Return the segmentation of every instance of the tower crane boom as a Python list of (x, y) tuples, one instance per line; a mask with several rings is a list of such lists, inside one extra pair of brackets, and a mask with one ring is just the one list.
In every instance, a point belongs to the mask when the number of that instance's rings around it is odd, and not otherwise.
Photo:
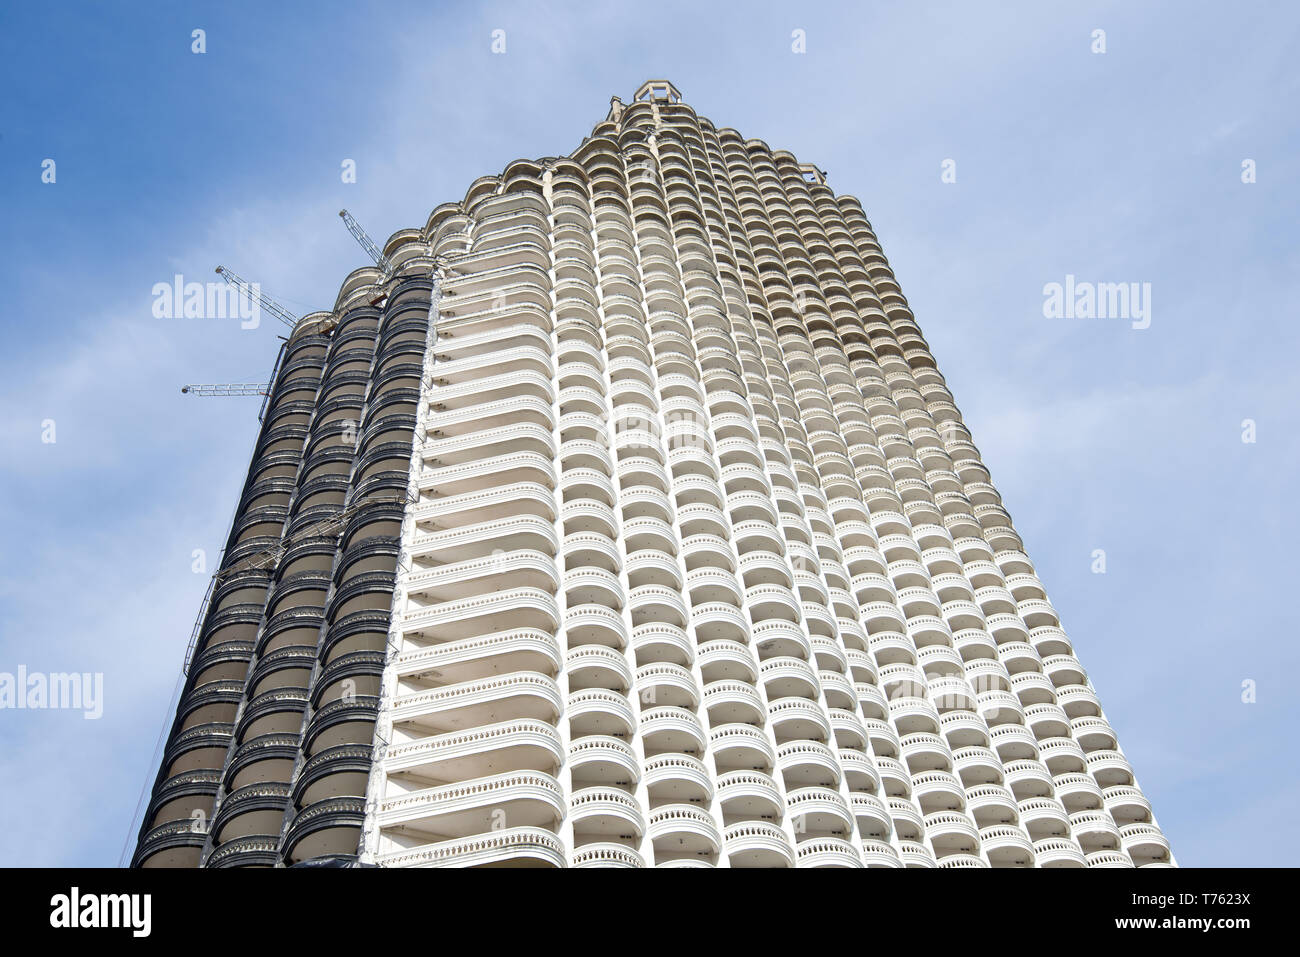
[(182, 386), (181, 393), (199, 396), (242, 396), (267, 395), (269, 388), (269, 383), (232, 383), (228, 384), (191, 384)]
[(377, 245), (349, 212), (344, 208), (339, 214), (349, 231), (378, 267), (385, 279), (392, 271), (393, 267), (391, 262), (383, 253)]
[(268, 312), (280, 321), (291, 328), (295, 327), (299, 321), (297, 317), (274, 299), (260, 291), (260, 287), (250, 284), (223, 266), (217, 266), (216, 271), (228, 283), (252, 301), (257, 303)]

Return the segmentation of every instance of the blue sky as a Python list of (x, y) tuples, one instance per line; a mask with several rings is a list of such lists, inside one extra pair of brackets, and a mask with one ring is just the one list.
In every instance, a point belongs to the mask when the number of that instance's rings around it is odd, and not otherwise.
[[(999, 4), (994, 12), (969, 3), (661, 3), (103, 4), (6, 5), (0, 12), (0, 179), (5, 213), (0, 250), (6, 300), (0, 311), (0, 670), (104, 672), (104, 717), (94, 722), (68, 711), (0, 711), (0, 820), (0, 864), (117, 864), (140, 789), (155, 773), (153, 750), (208, 574), (192, 572), (193, 550), (219, 553), (256, 433), (257, 400), (182, 397), (186, 381), (257, 381), (270, 373), (280, 326), (152, 316), (152, 286), (177, 274), (205, 283), (222, 262), (300, 312), (331, 306), (343, 276), (365, 260), (335, 215), (346, 205), (376, 237), (425, 222), (429, 210), (515, 158), (569, 153), (609, 107), (650, 78), (670, 78), (701, 114), (823, 167), (833, 188), (861, 198), (999, 488), (1182, 865), (1291, 865), (1300, 851), (1295, 693), (1286, 683), (1300, 662), (1284, 600), (1294, 586), (1298, 522), (1288, 500), (1300, 462), (1296, 393), (1300, 144), (1300, 10), (1291, 4)], [(1138, 331), (1123, 319), (1045, 319), (1042, 287), (1069, 274), (1081, 281), (1151, 283), (1151, 326)], [(205, 29), (207, 53), (191, 54), (191, 30)], [(356, 160), (357, 183), (340, 182), (343, 160)], [(506, 30), (506, 54), (490, 52), (494, 29)], [(1106, 53), (1091, 53), (1093, 30), (1106, 30)], [(1242, 420), (1255, 420), (1258, 441), (1242, 443)], [(1092, 573), (1093, 550), (1106, 550), (1106, 574)], [(44, 159), (56, 160), (56, 182), (40, 181)], [(1243, 160), (1255, 160), (1257, 182), (1241, 182)], [(956, 183), (940, 181), (944, 160), (956, 161)], [(795, 29), (806, 31), (806, 54), (791, 52)], [(1256, 681), (1256, 703), (1242, 703), (1245, 680)], [(43, 422), (54, 420), (56, 442), (42, 442)]]

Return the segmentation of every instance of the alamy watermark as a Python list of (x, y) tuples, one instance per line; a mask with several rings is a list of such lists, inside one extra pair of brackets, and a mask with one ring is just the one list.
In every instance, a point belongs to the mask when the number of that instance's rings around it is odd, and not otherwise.
[(1147, 329), (1151, 323), (1151, 283), (1126, 283), (1077, 281), (1073, 274), (1067, 274), (1064, 283), (1050, 282), (1043, 286), (1043, 314), (1045, 318), (1115, 319), (1130, 320), (1132, 329)]
[(241, 329), (256, 329), (260, 323), (261, 306), (256, 300), (260, 293), (260, 283), (248, 283), (250, 296), (246, 297), (236, 287), (225, 282), (186, 282), (182, 274), (175, 274), (171, 283), (159, 282), (152, 287), (153, 302), (152, 311), (154, 318), (239, 319)]
[(25, 665), (19, 665), (16, 672), (0, 672), (0, 710), (81, 710), (86, 720), (97, 720), (103, 716), (103, 673), (55, 673), (29, 672)]
[(152, 898), (150, 894), (132, 893), (84, 893), (74, 885), (68, 893), (54, 895), (50, 900), (51, 911), (49, 921), (51, 927), (57, 929), (129, 929), (136, 938), (148, 937), (151, 932)]

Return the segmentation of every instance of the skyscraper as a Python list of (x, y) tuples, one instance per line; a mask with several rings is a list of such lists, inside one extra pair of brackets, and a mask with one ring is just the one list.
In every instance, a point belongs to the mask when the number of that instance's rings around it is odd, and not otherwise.
[(1171, 853), (964, 425), (857, 198), (833, 193), (819, 168), (697, 116), (669, 82), (651, 81), (611, 112), (569, 157), (516, 161), (384, 244), (387, 265), (350, 274), (332, 311), (303, 318), (286, 347), (227, 545), (197, 633), (186, 683), (133, 861), (140, 866), (248, 866), (353, 858), (386, 866), (1137, 866), (1173, 864)]

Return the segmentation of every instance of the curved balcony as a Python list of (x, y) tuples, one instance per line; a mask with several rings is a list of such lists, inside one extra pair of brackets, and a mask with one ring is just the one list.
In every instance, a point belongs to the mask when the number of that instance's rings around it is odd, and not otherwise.
[(162, 766), (169, 775), (195, 770), (221, 767), (233, 734), (233, 724), (220, 722), (192, 726), (172, 735), (163, 754)]
[(640, 729), (645, 749), (648, 755), (668, 753), (689, 754), (700, 754), (704, 752), (707, 740), (704, 729), (696, 714), (683, 708), (670, 706), (656, 706), (642, 711)]
[(457, 731), (493, 723), (503, 717), (524, 718), (553, 722), (560, 714), (562, 705), (559, 690), (554, 680), (543, 674), (522, 672), (501, 677), (481, 679), (451, 686), (396, 696), (393, 701), (391, 715), (395, 726), (408, 725), (429, 732)]
[(1170, 844), (1158, 827), (1150, 823), (1131, 823), (1118, 828), (1124, 848), (1137, 867), (1155, 863), (1169, 863), (1171, 859)]
[(313, 713), (304, 730), (302, 747), (305, 754), (313, 754), (326, 749), (349, 744), (367, 744), (372, 740), (374, 723), (378, 709), (379, 700), (376, 696), (358, 695), (354, 697), (337, 699), (320, 707)]
[(209, 868), (246, 867), (274, 867), (279, 863), (278, 828), (276, 835), (257, 835), (239, 838), (228, 842), (213, 850), (206, 860), (205, 866)]
[(953, 768), (954, 756), (947, 742), (941, 735), (922, 732), (915, 732), (902, 736), (899, 740), (902, 758), (913, 774), (937, 770), (948, 771)]
[(1072, 836), (1086, 852), (1105, 850), (1118, 850), (1121, 846), (1121, 833), (1108, 813), (1103, 810), (1087, 810), (1070, 813), (1070, 820)]
[(768, 708), (768, 722), (778, 745), (798, 740), (827, 742), (831, 735), (830, 721), (817, 703), (801, 698), (788, 698), (770, 702)]
[(745, 590), (745, 605), (753, 622), (757, 623), (775, 620), (785, 621), (794, 623), (799, 621), (801, 604), (787, 586), (776, 584), (754, 586)]
[(570, 866), (576, 868), (592, 867), (609, 868), (641, 868), (647, 866), (638, 851), (620, 844), (599, 842), (584, 845), (573, 852)]
[(717, 640), (745, 641), (747, 637), (747, 621), (743, 613), (736, 607), (725, 603), (707, 603), (695, 607), (692, 611), (692, 626), (699, 644)]
[[(767, 621), (753, 624), (752, 631), (754, 645), (762, 659), (773, 657), (792, 657), (806, 660), (812, 656), (812, 645), (807, 635), (795, 624), (784, 621)], [(743, 618), (740, 635), (744, 635)]]
[(998, 651), (998, 656), (1009, 674), (1013, 677), (1026, 672), (1038, 672), (1041, 668), (1041, 660), (1037, 652), (1027, 641), (1008, 640), (999, 642)]
[[(645, 782), (652, 804), (674, 803), (679, 804), (688, 803), (708, 806), (714, 795), (714, 783), (706, 766), (698, 758), (685, 754), (663, 753), (647, 759), (645, 763)], [(720, 777), (717, 783), (719, 788), (724, 788), (724, 779)]]
[(244, 786), (228, 793), (221, 802), (213, 817), (210, 828), (214, 843), (219, 845), (237, 838), (271, 834), (278, 835), (289, 798), (290, 789), (288, 784), (279, 782), (261, 782)]
[(196, 811), (206, 815), (211, 808), (221, 783), (221, 772), (215, 768), (201, 768), (174, 774), (159, 783), (146, 810), (144, 820), (156, 824), (179, 819), (190, 820)]
[(745, 821), (727, 826), (724, 830), (724, 841), (730, 867), (765, 868), (794, 867), (795, 856), (786, 832), (780, 827), (765, 821)]
[(552, 674), (559, 672), (563, 661), (556, 637), (540, 629), (521, 629), (513, 631), (483, 635), (428, 647), (412, 647), (397, 654), (393, 660), (393, 667), (399, 679), (414, 678), (432, 680), (445, 684), (453, 684), (496, 674), (507, 674), (524, 671)]
[[(870, 750), (876, 759), (887, 758), (896, 763), (906, 778), (907, 771), (895, 760), (901, 752), (900, 740), (894, 726), (883, 719), (867, 718), (859, 720), (869, 739)], [(867, 750), (867, 747), (859, 747), (860, 750)]]
[(285, 833), (280, 852), (287, 862), (307, 861), (314, 858), (355, 853), (365, 815), (365, 801), (362, 797), (341, 796), (322, 800), (305, 807), (294, 816)]
[(620, 785), (626, 787), (641, 778), (641, 766), (628, 742), (608, 735), (591, 735), (577, 740), (569, 748), (568, 766), (576, 786), (579, 780), (582, 788), (592, 785)]
[(1132, 823), (1149, 822), (1152, 814), (1150, 804), (1145, 796), (1138, 788), (1127, 785), (1115, 785), (1102, 790), (1105, 808), (1120, 826)]
[(768, 775), (757, 771), (738, 770), (724, 773), (718, 779), (718, 799), (726, 816), (734, 819), (751, 820), (763, 819), (780, 820), (785, 814), (786, 806), (777, 783)]
[[(221, 641), (234, 640), (251, 637), (261, 619), (263, 608), (260, 603), (247, 602), (242, 605), (228, 605), (219, 611), (212, 611), (204, 621), (203, 628), (204, 646), (217, 643), (219, 635)], [(221, 635), (229, 627), (231, 635)]]
[(1080, 744), (1085, 751), (1113, 751), (1118, 747), (1115, 732), (1106, 720), (1100, 717), (1081, 717), (1069, 721), (1069, 732)]
[(695, 606), (716, 603), (724, 603), (739, 607), (741, 600), (741, 588), (732, 572), (710, 567), (699, 567), (687, 572), (685, 589), (691, 603)]
[(772, 699), (791, 697), (816, 698), (820, 686), (830, 682), (840, 691), (844, 698), (841, 706), (856, 707), (856, 696), (852, 687), (842, 675), (827, 672), (822, 674), (820, 683), (819, 676), (805, 660), (791, 656), (772, 656), (765, 659), (760, 666), (761, 679), (768, 697)]
[(400, 627), (404, 635), (444, 641), (468, 638), (485, 633), (530, 628), (553, 632), (560, 624), (561, 618), (554, 596), (540, 589), (524, 587), (511, 589), (493, 594), (451, 601), (407, 612), (400, 617)]
[(284, 781), (289, 779), (299, 752), (299, 737), (297, 732), (283, 732), (264, 735), (250, 738), (241, 743), (231, 756), (224, 769), (224, 774), (227, 787), (232, 790), (248, 784), (266, 781)]
[(648, 834), (654, 846), (656, 863), (685, 859), (713, 859), (720, 850), (722, 838), (711, 815), (695, 806), (686, 804), (666, 804), (650, 810)]
[(628, 603), (633, 627), (654, 623), (666, 624), (681, 628), (687, 625), (687, 610), (679, 593), (675, 590), (659, 586), (648, 585), (631, 589), (628, 594)]
[(843, 868), (863, 867), (863, 859), (848, 841), (831, 837), (818, 837), (798, 843), (796, 851), (797, 866), (803, 868), (807, 867), (816, 868), (826, 867)]
[[(778, 746), (777, 752), (777, 764), (787, 785), (793, 787), (809, 786), (838, 787), (840, 781), (841, 769), (835, 753), (826, 745), (814, 740), (797, 739)], [(874, 770), (864, 753), (856, 752), (863, 764), (854, 768), (861, 775), (866, 775), (873, 783), (877, 780)]]
[(584, 843), (594, 838), (604, 841), (635, 843), (645, 831), (645, 823), (636, 800), (625, 791), (618, 788), (595, 786), (574, 790), (569, 803), (569, 819), (573, 826), (576, 839)]
[[(652, 623), (634, 628), (631, 635), (630, 647), (638, 662), (654, 661), (675, 664), (688, 667), (695, 658), (696, 646), (684, 629), (661, 623)], [(744, 648), (739, 642), (729, 642), (728, 644)]]
[(943, 857), (957, 853), (975, 854), (979, 846), (979, 834), (970, 818), (966, 815), (955, 811), (941, 811), (925, 815), (924, 820), (925, 830), (938, 856)]
[(130, 866), (145, 868), (188, 868), (197, 867), (206, 838), (206, 832), (198, 821), (187, 818), (160, 824), (146, 831), (140, 838)]
[(981, 828), (979, 832), (980, 844), (992, 867), (1032, 867), (1035, 861), (1033, 845), (1022, 829), (1013, 825), (1003, 824)]
[[(968, 677), (974, 682), (978, 674), (969, 671), (970, 666), (975, 662), (996, 661), (998, 645), (982, 626), (973, 628), (959, 628), (953, 625), (953, 644), (966, 663)], [(998, 662), (997, 672), (1005, 675), (1005, 667)]]
[[(935, 857), (925, 844), (917, 841), (899, 840), (898, 856), (904, 866), (908, 868), (927, 868), (932, 869), (938, 867)], [(864, 842), (864, 852), (868, 850)]]
[(741, 724), (762, 725), (765, 713), (764, 704), (761, 695), (753, 686), (743, 681), (722, 680), (711, 683), (704, 688), (703, 704), (712, 726), (727, 724)]
[[(1038, 759), (1039, 754), (1038, 741), (1028, 729), (1019, 724), (997, 724), (990, 729), (990, 743), (1004, 762)], [(992, 708), (982, 709), (987, 721), (989, 714), (998, 709), (1005, 710), (1005, 705), (995, 704)]]
[(917, 649), (917, 663), (926, 675), (948, 678), (961, 678), (967, 674), (962, 657), (953, 647), (947, 644), (927, 645)]
[[(943, 810), (961, 810), (967, 805), (967, 796), (961, 781), (953, 774), (945, 770), (931, 770), (913, 774), (912, 797), (926, 813)], [(1008, 805), (1014, 810), (1014, 803), (1008, 791), (1006, 797)], [(998, 786), (989, 784), (990, 789)]]
[(864, 839), (887, 841), (893, 832), (894, 827), (889, 808), (880, 798), (873, 794), (855, 791), (850, 794), (851, 805), (856, 819), (860, 836)]
[(886, 630), (872, 633), (867, 640), (871, 652), (880, 668), (895, 664), (915, 664), (917, 650), (911, 639), (901, 630)]
[(529, 718), (520, 718), (405, 742), (395, 741), (386, 749), (384, 765), (390, 777), (411, 773), (423, 779), (464, 780), (510, 771), (541, 770), (555, 775), (563, 762), (564, 756), (559, 732), (546, 721)]
[(1009, 684), (1012, 691), (1026, 709), (1033, 706), (1047, 704), (1059, 707), (1055, 690), (1047, 677), (1036, 671), (1023, 671), (1010, 676), (1003, 667), (1002, 674), (991, 672), (994, 676), (991, 684), (1004, 688), (1002, 681), (1009, 677)]
[(287, 687), (275, 689), (256, 695), (245, 702), (235, 733), (236, 738), (241, 741), (268, 734), (297, 732), (301, 728), (302, 714), (307, 704), (307, 691), (302, 688)]
[(512, 827), (470, 837), (393, 850), (380, 856), (377, 863), (387, 867), (563, 867), (565, 863), (564, 846), (554, 833), (537, 827)]
[(255, 695), (277, 688), (303, 687), (308, 683), (317, 657), (317, 648), (313, 645), (288, 645), (279, 647), (261, 656), (249, 675), (247, 683), (251, 693)]
[(1027, 704), (1024, 709), (1026, 722), (1034, 734), (1040, 739), (1041, 755), (1046, 761), (1049, 753), (1047, 742), (1069, 737), (1071, 730), (1071, 724), (1064, 711), (1054, 703)]
[(1131, 868), (1135, 866), (1133, 862), (1124, 852), (1110, 851), (1097, 851), (1085, 855), (1087, 867), (1110, 868)]
[(1003, 765), (999, 757), (988, 747), (973, 745), (953, 749), (953, 768), (965, 786), (970, 787), (982, 784), (1003, 783)]
[(853, 830), (853, 815), (840, 792), (834, 791), (829, 787), (797, 788), (787, 793), (785, 800), (791, 817), (796, 823), (796, 833), (818, 836), (843, 836)]
[(387, 832), (400, 834), (404, 840), (427, 838), (463, 838), (491, 830), (504, 820), (515, 826), (551, 828), (558, 825), (565, 813), (564, 793), (558, 782), (548, 774), (532, 771), (519, 771), (403, 793), (391, 793), (383, 798), (376, 813), (377, 823)]
[(1018, 803), (1020, 823), (1035, 841), (1050, 838), (1069, 838), (1071, 832), (1069, 816), (1063, 804), (1058, 799), (1047, 797), (1035, 797), (1023, 800)]
[(1092, 689), (1084, 686), (1070, 686), (1061, 688), (1056, 691), (1056, 701), (1071, 719), (1088, 716), (1098, 716), (1102, 713), (1100, 703)]
[(551, 593), (557, 589), (559, 582), (554, 559), (545, 552), (529, 549), (493, 554), (489, 557), (449, 563), (428, 569), (414, 568), (404, 579), (408, 615), (436, 604), (469, 598), (482, 593), (496, 590), (503, 579), (514, 585), (541, 589)]
[(1096, 782), (1091, 776), (1081, 773), (1065, 773), (1052, 778), (1055, 795), (1069, 812), (1096, 809), (1102, 806), (1101, 790)]
[(591, 735), (606, 735), (616, 737), (626, 737), (631, 735), (636, 726), (636, 718), (631, 704), (626, 696), (618, 692), (600, 688), (590, 688), (571, 693), (565, 711), (569, 723), (571, 735), (576, 738)]
[[(682, 577), (674, 560), (666, 554), (654, 549), (646, 549), (629, 555), (627, 563), (627, 578), (630, 588), (635, 589), (647, 586), (657, 586), (676, 590), (680, 590), (682, 583)], [(579, 561), (566, 554), (566, 560)]]
[(864, 839), (861, 843), (864, 861), (867, 867), (886, 868), (898, 868), (906, 866), (922, 866), (935, 867), (933, 859), (921, 844), (911, 844), (912, 850), (902, 856), (885, 840)]
[(766, 735), (760, 730), (748, 725), (739, 724), (714, 727), (709, 734), (710, 748), (720, 771), (731, 769), (764, 769), (771, 772), (776, 762), (776, 755)]
[(1122, 753), (1114, 750), (1098, 750), (1088, 753), (1086, 757), (1087, 769), (1100, 787), (1104, 788), (1122, 785), (1134, 785), (1132, 767)]
[(888, 703), (891, 720), (900, 734), (909, 734), (919, 732), (937, 734), (940, 730), (940, 718), (937, 710), (932, 702), (922, 697), (905, 695), (892, 698)]
[(625, 658), (620, 652), (600, 644), (578, 645), (566, 655), (566, 670), (568, 674), (570, 689), (575, 691), (591, 688), (614, 690), (625, 694), (632, 687), (633, 679), (632, 672)]
[(1033, 842), (1034, 863), (1041, 868), (1082, 868), (1088, 865), (1085, 856), (1078, 846), (1071, 840), (1059, 838), (1049, 838)]
[(305, 761), (293, 783), (291, 799), (296, 806), (303, 808), (321, 801), (348, 796), (359, 797), (365, 794), (373, 753), (373, 743), (367, 742), (341, 745), (318, 751)]
[(734, 640), (720, 639), (701, 644), (698, 648), (701, 673), (706, 685), (719, 681), (739, 681), (754, 685), (758, 681), (759, 669), (753, 653), (747, 645)]
[(623, 616), (617, 611), (602, 605), (589, 604), (569, 607), (564, 614), (565, 634), (570, 648), (581, 646), (604, 646), (621, 651), (628, 646), (628, 632)]
[[(701, 698), (693, 673), (680, 665), (656, 662), (640, 666), (636, 671), (636, 686), (638, 699), (644, 704), (672, 706), (695, 710)], [(709, 700), (709, 692), (706, 687), (705, 700)]]

